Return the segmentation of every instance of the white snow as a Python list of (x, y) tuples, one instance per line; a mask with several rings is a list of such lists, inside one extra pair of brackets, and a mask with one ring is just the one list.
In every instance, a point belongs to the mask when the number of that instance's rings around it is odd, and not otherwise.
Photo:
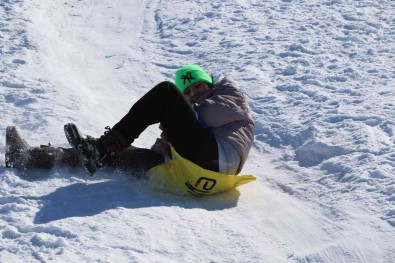
[[(164, 1), (146, 0), (88, 1), (0, 0), (0, 110), (1, 114), (0, 145), (0, 262), (395, 262), (395, 1), (297, 0)], [(243, 172), (257, 175), (257, 181), (222, 194), (206, 197), (180, 196), (152, 189), (147, 185), (107, 169), (90, 178), (83, 170), (54, 169), (50, 171), (19, 171), (4, 168), (5, 128), (14, 124), (31, 145), (51, 143), (56, 146), (68, 147), (63, 131), (63, 124), (74, 121), (85, 133), (99, 136), (107, 125), (114, 125), (143, 94), (160, 81), (172, 79), (176, 69), (186, 63), (198, 63), (212, 73), (223, 72), (232, 76), (249, 97), (256, 124), (254, 145)], [(159, 134), (158, 127), (151, 127), (134, 144), (148, 148)]]

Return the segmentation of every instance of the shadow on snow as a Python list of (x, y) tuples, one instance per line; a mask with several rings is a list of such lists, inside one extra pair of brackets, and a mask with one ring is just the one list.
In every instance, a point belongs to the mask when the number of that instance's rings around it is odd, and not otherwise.
[(155, 190), (140, 182), (129, 181), (125, 184), (124, 180), (111, 180), (103, 182), (86, 184), (87, 183), (77, 183), (56, 189), (55, 191), (45, 196), (39, 197), (25, 197), (28, 199), (36, 199), (43, 204), (34, 219), (34, 223), (39, 224), (47, 223), (58, 220), (74, 217), (84, 217), (93, 216), (105, 211), (121, 207), (131, 209), (149, 207), (178, 206), (187, 209), (199, 208), (211, 211), (228, 209), (237, 206), (238, 199), (240, 194), (238, 190), (234, 189), (226, 192), (212, 196), (198, 197), (188, 195), (184, 196), (176, 195), (166, 192)]

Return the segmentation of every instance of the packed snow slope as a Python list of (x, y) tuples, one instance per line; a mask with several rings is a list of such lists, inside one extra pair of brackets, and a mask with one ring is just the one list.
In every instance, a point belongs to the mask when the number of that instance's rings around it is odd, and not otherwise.
[[(95, 1), (1, 0), (0, 5), (0, 254), (0, 262), (395, 262), (395, 1), (386, 0), (369, 1), (323, 0), (239, 0), (187, 1), (135, 0)], [(249, 98), (256, 123), (254, 145), (243, 172), (257, 175), (257, 181), (219, 195), (200, 198), (176, 195), (155, 189), (126, 175), (106, 169), (90, 178), (83, 169), (73, 171), (58, 167), (50, 171), (19, 171), (4, 168), (5, 130), (7, 125), (16, 125), (31, 145), (47, 144), (67, 147), (62, 125), (73, 121), (86, 133), (99, 137), (107, 125), (114, 125), (128, 110), (133, 103), (158, 82), (172, 79), (176, 69), (187, 63), (198, 63), (212, 73), (222, 72), (232, 76)], [(158, 127), (151, 127), (134, 144), (149, 148), (158, 135)]]

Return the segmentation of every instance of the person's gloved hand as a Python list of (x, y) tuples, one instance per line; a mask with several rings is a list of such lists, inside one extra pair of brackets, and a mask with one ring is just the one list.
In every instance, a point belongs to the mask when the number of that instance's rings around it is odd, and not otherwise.
[(163, 131), (161, 134), (161, 138), (157, 138), (154, 144), (151, 148), (151, 150), (163, 155), (170, 155), (170, 148), (168, 139), (168, 135)]

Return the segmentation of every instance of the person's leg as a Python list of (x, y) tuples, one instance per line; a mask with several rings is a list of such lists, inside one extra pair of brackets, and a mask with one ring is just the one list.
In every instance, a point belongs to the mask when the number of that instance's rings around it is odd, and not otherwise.
[(169, 136), (170, 141), (178, 153), (189, 160), (207, 169), (218, 171), (218, 154), (217, 143), (215, 138), (208, 128), (204, 128), (196, 118), (194, 110), (184, 96), (172, 82), (162, 82), (153, 88), (134, 104), (128, 113), (112, 128), (123, 135), (130, 144), (150, 125), (157, 123), (161, 123), (164, 129)]
[(31, 147), (22, 137), (15, 126), (8, 126), (6, 130), (6, 151), (5, 155), (6, 159), (6, 168), (15, 168), (21, 170), (33, 168), (42, 169), (50, 169), (57, 165), (72, 167), (77, 167), (82, 165), (82, 161), (80, 156), (76, 150), (70, 148), (54, 147), (47, 145), (43, 145), (36, 147)]
[[(50, 170), (56, 166), (63, 167), (82, 167), (83, 163), (82, 162), (81, 156), (78, 151), (72, 148), (53, 147), (48, 145), (34, 146), (30, 146), (23, 138), (15, 126), (8, 126), (6, 130), (6, 151), (5, 155), (7, 168), (16, 168), (17, 170), (36, 169)], [(155, 166), (164, 162), (163, 156), (151, 150), (131, 146), (111, 158), (108, 164), (115, 169), (131, 175), (136, 178), (144, 178), (145, 172)]]
[(132, 146), (130, 146), (111, 158), (109, 165), (113, 167), (118, 171), (120, 171), (123, 173), (131, 174), (135, 178), (146, 179), (145, 175), (148, 170), (164, 162), (164, 156), (156, 152), (149, 149), (139, 148)]

